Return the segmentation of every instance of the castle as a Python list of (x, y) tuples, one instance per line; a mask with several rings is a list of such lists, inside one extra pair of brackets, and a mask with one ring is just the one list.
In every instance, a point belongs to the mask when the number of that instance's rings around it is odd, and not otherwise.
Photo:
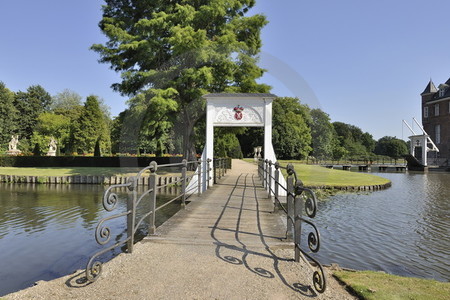
[(422, 122), (424, 129), (439, 149), (437, 153), (432, 152), (428, 153), (428, 159), (432, 164), (449, 166), (450, 156), (450, 79), (445, 82), (446, 83), (440, 84), (437, 89), (432, 80), (428, 84), (425, 89), (421, 94), (422, 100)]

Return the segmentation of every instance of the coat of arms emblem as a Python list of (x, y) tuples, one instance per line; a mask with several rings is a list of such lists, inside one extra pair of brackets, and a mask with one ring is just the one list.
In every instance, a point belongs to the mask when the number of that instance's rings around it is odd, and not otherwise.
[(234, 116), (236, 120), (241, 120), (243, 117), (243, 113), (241, 112), (245, 109), (241, 106), (239, 105), (235, 107), (234, 108), (235, 114)]

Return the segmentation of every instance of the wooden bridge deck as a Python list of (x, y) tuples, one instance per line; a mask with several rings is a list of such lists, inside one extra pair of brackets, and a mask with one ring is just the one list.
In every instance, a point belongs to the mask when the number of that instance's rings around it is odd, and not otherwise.
[(196, 195), (190, 197), (191, 203), (187, 205), (186, 209), (181, 211), (166, 222), (157, 230), (157, 235), (145, 239), (153, 242), (172, 243), (213, 244), (228, 247), (271, 247), (277, 245), (289, 246), (289, 244), (281, 241), (286, 238), (286, 228), (279, 214), (273, 212), (272, 200), (267, 197), (267, 193), (261, 186), (256, 166), (240, 160), (234, 160), (232, 169), (215, 185), (200, 197)]

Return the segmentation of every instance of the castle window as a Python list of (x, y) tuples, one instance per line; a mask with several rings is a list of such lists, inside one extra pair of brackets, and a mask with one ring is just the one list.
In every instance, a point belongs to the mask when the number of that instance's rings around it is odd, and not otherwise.
[[(429, 109), (426, 105), (426, 107), (424, 107), (424, 118), (428, 118), (429, 116)], [(449, 111), (450, 109), (450, 101), (449, 103)]]
[(438, 103), (434, 105), (434, 108), (435, 114), (433, 115), (438, 116), (439, 116), (439, 103)]
[(446, 89), (440, 89), (439, 92), (439, 97), (443, 97), (445, 93)]
[(435, 125), (435, 140), (436, 144), (440, 144), (441, 143), (441, 139), (439, 138), (441, 138), (440, 129), (440, 124), (436, 124), (438, 125)]

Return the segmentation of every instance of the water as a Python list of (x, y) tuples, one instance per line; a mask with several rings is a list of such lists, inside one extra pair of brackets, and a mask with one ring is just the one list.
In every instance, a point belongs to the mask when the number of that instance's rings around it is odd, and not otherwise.
[[(96, 226), (101, 218), (112, 215), (103, 209), (101, 198), (102, 194), (106, 187), (99, 185), (54, 185), (0, 184), (0, 296), (31, 286), (38, 280), (49, 280), (69, 274), (79, 269), (84, 269), (91, 255), (103, 248), (96, 243), (94, 234)], [(175, 202), (157, 212), (157, 224), (161, 224), (179, 209), (180, 204)], [(126, 218), (119, 218), (108, 223), (113, 233), (112, 240), (117, 235), (123, 235), (126, 227)], [(114, 213), (125, 211), (127, 190), (123, 189), (119, 192), (121, 203)], [(108, 260), (121, 252), (120, 247), (102, 258)], [(159, 197), (158, 202), (162, 202), (172, 197)]]
[(376, 174), (389, 179), (393, 182), (392, 187), (386, 190), (363, 194), (342, 194), (334, 196), (330, 199), (319, 203), (319, 212), (316, 218), (316, 223), (320, 230), (322, 240), (321, 249), (317, 256), (323, 264), (337, 263), (346, 268), (378, 270), (398, 275), (428, 278), (444, 281), (450, 281), (450, 173), (414, 173), (382, 173)]

